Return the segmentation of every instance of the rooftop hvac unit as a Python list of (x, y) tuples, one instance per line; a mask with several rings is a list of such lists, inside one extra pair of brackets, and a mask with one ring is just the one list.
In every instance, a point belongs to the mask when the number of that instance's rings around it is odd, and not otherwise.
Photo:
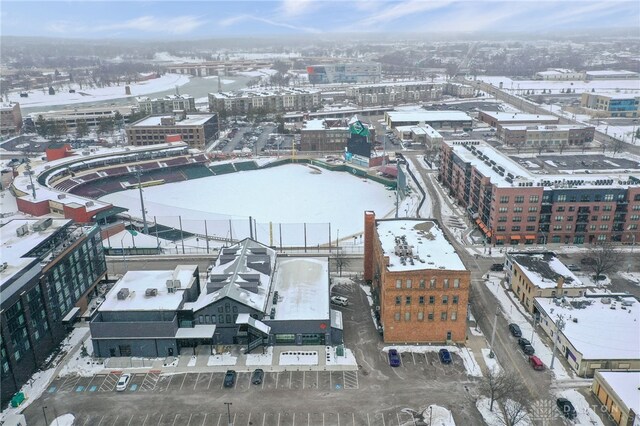
[(90, 207), (94, 205), (94, 202), (92, 201), (87, 201), (85, 204), (85, 206)]
[(117, 299), (120, 300), (124, 300), (129, 296), (130, 292), (128, 288), (123, 288), (119, 290), (117, 294)]
[(145, 291), (145, 296), (148, 297), (153, 297), (157, 296), (158, 292), (157, 288), (147, 288)]
[(8, 262), (3, 262), (0, 266), (0, 272), (4, 272), (8, 267)]
[(63, 199), (67, 196), (64, 194), (58, 194), (57, 198), (59, 199)]
[(47, 218), (39, 220), (31, 227), (35, 231), (42, 231), (48, 228), (52, 225), (52, 218)]
[(28, 224), (25, 224), (16, 229), (16, 233), (18, 237), (21, 237), (27, 234), (28, 232)]

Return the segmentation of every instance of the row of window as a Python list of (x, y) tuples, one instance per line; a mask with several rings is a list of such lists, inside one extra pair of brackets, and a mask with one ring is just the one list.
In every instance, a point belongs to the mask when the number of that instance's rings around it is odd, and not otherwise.
[[(404, 305), (411, 305), (412, 301), (412, 296), (404, 296)], [(446, 305), (449, 301), (449, 295), (444, 295), (441, 299), (441, 303)], [(402, 296), (395, 296), (395, 305), (402, 305)], [(418, 296), (418, 305), (425, 305), (425, 296)], [(452, 304), (458, 304), (459, 296), (452, 296)], [(429, 296), (429, 304), (435, 304), (435, 296)]]
[[(520, 195), (514, 197), (514, 203), (519, 204), (524, 203), (525, 197), (525, 196)], [(537, 195), (532, 195), (530, 196), (529, 197), (529, 203), (538, 203), (539, 201), (539, 196)], [(510, 196), (501, 196), (500, 199), (500, 203), (503, 204), (509, 203), (510, 199)]]
[[(447, 316), (452, 321), (457, 321), (457, 312), (451, 312), (450, 315), (445, 311), (440, 313), (440, 321), (447, 321)], [(404, 321), (411, 321), (412, 316), (410, 312), (406, 312), (402, 316), (400, 312), (395, 312), (394, 316), (394, 320), (397, 322), (401, 321), (401, 319), (404, 315)], [(417, 321), (423, 321), (425, 316), (423, 311), (419, 311), (417, 314)], [(430, 311), (427, 316), (428, 321), (434, 321), (434, 313)]]
[[(429, 288), (433, 289), (437, 288), (437, 279), (434, 277), (429, 280)], [(442, 281), (442, 286), (445, 290), (450, 287), (450, 279), (445, 277)], [(413, 279), (406, 279), (404, 288), (409, 289), (413, 288)], [(460, 288), (460, 279), (455, 277), (452, 281), (453, 288)], [(424, 289), (426, 288), (426, 279), (420, 279), (417, 288)], [(399, 289), (403, 288), (403, 280), (397, 278), (395, 288)]]
[[(523, 211), (523, 207), (513, 207), (512, 211), (514, 212), (512, 213), (522, 213)], [(531, 206), (528, 208), (528, 212), (533, 213), (537, 212), (539, 207), (535, 206)], [(499, 209), (499, 213), (507, 213), (509, 212), (509, 208), (507, 207), (500, 207)]]

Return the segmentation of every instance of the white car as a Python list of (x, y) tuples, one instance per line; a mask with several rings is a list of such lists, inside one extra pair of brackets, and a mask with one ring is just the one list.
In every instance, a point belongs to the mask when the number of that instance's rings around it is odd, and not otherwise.
[(335, 305), (342, 306), (348, 306), (348, 299), (344, 297), (340, 296), (332, 296), (330, 299), (331, 303)]
[(121, 375), (118, 382), (116, 386), (116, 391), (121, 392), (119, 391), (124, 391), (126, 390), (131, 378), (131, 374), (126, 373)]

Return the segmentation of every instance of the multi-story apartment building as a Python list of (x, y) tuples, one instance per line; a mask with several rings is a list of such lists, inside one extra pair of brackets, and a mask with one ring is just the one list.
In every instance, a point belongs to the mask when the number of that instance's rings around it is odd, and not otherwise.
[(531, 172), (523, 166), (484, 143), (474, 141), (466, 142), (451, 141), (441, 144), (441, 160), (438, 178), (442, 184), (478, 225), (490, 242), (498, 245), (507, 244), (515, 245), (541, 243), (583, 244), (609, 241), (631, 244), (640, 239), (640, 170), (622, 172), (617, 169), (609, 170), (570, 170), (566, 173), (544, 174)]
[(593, 113), (603, 114), (608, 117), (622, 117), (632, 118), (640, 116), (640, 97), (636, 94), (614, 93), (582, 93), (581, 106)]
[(634, 79), (638, 79), (640, 75), (636, 72), (623, 70), (598, 70), (594, 71), (585, 71), (585, 80), (611, 80)]
[(448, 241), (435, 220), (415, 219), (390, 219), (376, 220), (374, 212), (366, 211), (365, 216), (365, 279), (371, 283), (375, 302), (379, 308), (385, 343), (438, 343), (449, 342), (464, 343), (466, 336), (467, 303), (470, 285), (470, 273), (465, 267), (452, 245)]
[(351, 63), (349, 64), (328, 64), (307, 66), (307, 71), (310, 84), (344, 83), (375, 83), (381, 81), (381, 64), (377, 63)]
[(68, 110), (59, 110), (44, 112), (33, 113), (29, 115), (35, 124), (41, 115), (45, 120), (53, 120), (63, 124), (67, 130), (76, 129), (78, 122), (84, 121), (88, 127), (95, 127), (99, 125), (102, 120), (106, 119), (115, 120), (117, 113), (122, 116), (123, 123), (115, 123), (116, 127), (122, 124), (128, 124), (133, 111), (133, 106), (128, 106), (116, 107), (111, 106), (107, 107), (76, 108)]
[(595, 127), (591, 126), (571, 125), (503, 125), (498, 136), (501, 137), (505, 144), (510, 146), (529, 147), (533, 148), (538, 147), (581, 146), (592, 142), (595, 134)]
[(541, 251), (543, 252), (509, 252), (506, 256), (505, 265), (506, 281), (516, 296), (529, 313), (534, 313), (534, 297), (543, 297), (547, 298), (558, 297), (578, 297), (583, 295), (587, 287), (552, 252)]
[(394, 105), (399, 103), (429, 101), (440, 99), (443, 88), (442, 84), (426, 82), (397, 82), (395, 83), (384, 83), (346, 87), (346, 97), (352, 100), (357, 104), (361, 106), (386, 105)]
[(67, 334), (66, 323), (87, 309), (88, 300), (96, 285), (106, 275), (106, 265), (98, 226), (81, 226), (70, 220), (45, 218), (40, 220), (12, 220), (0, 229), (0, 240), (3, 263), (0, 267), (0, 362), (1, 392), (3, 405), (18, 390), (45, 361)]
[(209, 110), (213, 112), (220, 112), (225, 111), (231, 114), (246, 114), (252, 111), (268, 113), (273, 113), (289, 111), (307, 111), (319, 107), (321, 100), (320, 91), (311, 89), (289, 88), (283, 88), (275, 90), (245, 90), (233, 92), (209, 93), (208, 97), (209, 101)]
[(346, 147), (350, 132), (346, 119), (328, 119), (315, 119), (305, 121), (301, 130), (300, 141), (300, 151), (337, 151), (342, 150)]
[(11, 104), (2, 104), (0, 107), (0, 135), (10, 135), (19, 133), (22, 126), (22, 116), (20, 107), (19, 103), (15, 103)]
[(150, 115), (155, 114), (171, 114), (175, 111), (193, 112), (197, 111), (195, 104), (195, 98), (188, 95), (168, 95), (168, 96), (153, 99), (148, 97), (139, 97), (137, 100), (139, 110), (144, 112)]
[(155, 115), (144, 118), (126, 127), (126, 131), (128, 140), (131, 145), (142, 146), (161, 144), (166, 142), (166, 137), (170, 135), (180, 135), (183, 141), (187, 143), (191, 148), (195, 148), (203, 150), (208, 143), (216, 139), (218, 135), (218, 122), (216, 114), (184, 114), (180, 112), (173, 115)]
[(457, 83), (447, 82), (444, 88), (444, 94), (457, 97), (464, 98), (469, 98), (475, 96), (475, 91), (474, 87), (465, 84)]
[(496, 127), (499, 133), (501, 126), (509, 125), (528, 124), (534, 125), (535, 124), (559, 124), (559, 118), (552, 115), (528, 114), (522, 113), (487, 111), (479, 111), (478, 119), (490, 125), (491, 127)]
[(540, 80), (564, 81), (575, 80), (583, 80), (585, 76), (584, 72), (578, 72), (574, 70), (568, 69), (562, 69), (557, 68), (553, 69), (549, 69), (545, 71), (540, 71), (535, 74), (534, 78)]
[(435, 129), (457, 129), (472, 128), (473, 120), (468, 114), (460, 111), (436, 111), (416, 110), (414, 111), (389, 111), (385, 112), (385, 122), (388, 128), (393, 129), (399, 126), (415, 126), (421, 124), (426, 124)]

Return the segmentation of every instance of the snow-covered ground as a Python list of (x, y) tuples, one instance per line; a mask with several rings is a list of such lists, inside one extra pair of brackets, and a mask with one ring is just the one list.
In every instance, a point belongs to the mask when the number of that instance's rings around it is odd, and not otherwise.
[[(232, 220), (232, 235), (235, 240), (249, 236), (249, 215), (258, 223), (253, 238), (270, 245), (301, 246), (305, 243), (304, 223), (306, 223), (306, 242), (308, 246), (328, 243), (330, 222), (332, 242), (338, 238), (350, 240), (363, 232), (363, 210), (374, 210), (378, 219), (387, 216), (393, 211), (394, 195), (381, 184), (353, 176), (348, 173), (322, 170), (318, 175), (305, 165), (293, 164), (261, 170), (235, 173), (146, 188), (144, 193), (147, 218), (151, 220), (155, 217), (159, 223), (180, 229), (180, 215), (183, 230), (205, 236), (204, 220), (208, 220), (206, 232), (209, 236), (229, 237), (229, 220)], [(141, 217), (138, 189), (106, 195), (102, 200), (127, 208), (134, 217)]]
[(318, 351), (287, 351), (280, 353), (279, 359), (279, 365), (283, 366), (296, 365), (318, 365)]
[[(502, 314), (508, 319), (509, 323), (517, 323), (521, 329), (523, 337), (530, 340), (536, 352), (535, 353), (548, 368), (551, 361), (552, 350), (545, 345), (540, 338), (537, 332), (532, 334), (532, 319), (530, 315), (524, 311), (518, 302), (514, 300), (511, 292), (507, 292), (500, 284), (501, 277), (505, 274), (491, 273), (489, 281), (485, 284), (490, 291), (496, 296), (502, 308)], [(571, 377), (560, 361), (556, 360), (553, 371), (557, 379), (567, 379)], [(524, 355), (522, 363), (527, 361)], [(559, 352), (556, 356), (560, 356)]]
[(350, 349), (345, 349), (345, 356), (336, 356), (336, 347), (327, 347), (327, 354), (326, 365), (350, 365), (354, 366), (358, 364), (353, 353)]
[(451, 412), (447, 409), (443, 407), (436, 405), (430, 405), (423, 411), (422, 415), (422, 419), (424, 423), (434, 426), (454, 426), (456, 425)]
[(221, 365), (222, 366), (229, 366), (236, 365), (237, 361), (237, 357), (233, 356), (229, 353), (224, 353), (220, 354), (214, 355), (209, 356), (208, 363), (207, 361), (207, 366)]
[(486, 348), (482, 348), (481, 350), (485, 363), (487, 366), (488, 370), (493, 371), (497, 373), (501, 371), (502, 369), (495, 356), (493, 358), (489, 357), (491, 350)]
[(623, 278), (627, 280), (632, 282), (637, 285), (640, 285), (640, 272), (619, 272), (618, 275)]
[[(485, 423), (490, 426), (506, 424), (499, 406), (498, 402), (494, 402), (493, 411), (489, 411), (490, 403), (490, 398), (481, 398), (476, 401), (476, 407), (480, 412), (482, 416)], [(518, 424), (520, 426), (530, 426), (533, 424), (529, 418), (529, 416), (525, 416)], [(508, 399), (503, 402), (505, 404), (513, 404), (513, 401)]]
[(273, 351), (273, 347), (266, 347), (264, 355), (263, 353), (247, 354), (246, 356), (246, 365), (249, 366), (272, 365)]
[(458, 354), (462, 360), (466, 371), (469, 376), (482, 377), (482, 372), (473, 355), (471, 349), (464, 347), (448, 346), (450, 345), (440, 346), (418, 345), (412, 346), (406, 345), (396, 345), (394, 346), (387, 346), (382, 349), (383, 352), (388, 353), (389, 349), (395, 349), (400, 353), (418, 353), (422, 354), (427, 353), (436, 353), (441, 349), (446, 349), (451, 353)]
[(574, 389), (567, 389), (556, 393), (556, 396), (568, 399), (573, 405), (578, 416), (573, 420), (572, 424), (576, 425), (593, 426), (603, 426), (603, 423), (599, 416), (594, 411), (583, 395)]
[(74, 426), (75, 416), (72, 414), (68, 413), (57, 417), (52, 421), (50, 422), (50, 426)]
[[(131, 96), (125, 93), (125, 83), (99, 88), (92, 88), (84, 86), (81, 90), (78, 84), (73, 83), (63, 85), (64, 90), (57, 91), (55, 95), (49, 95), (48, 91), (36, 90), (29, 91), (29, 97), (25, 98), (21, 97), (19, 92), (10, 93), (8, 97), (10, 102), (19, 102), (22, 108), (62, 105), (134, 97), (169, 90), (185, 84), (189, 81), (190, 76), (178, 74), (166, 74), (158, 78), (148, 80), (130, 84)], [(75, 93), (69, 93), (70, 88), (75, 90)]]

